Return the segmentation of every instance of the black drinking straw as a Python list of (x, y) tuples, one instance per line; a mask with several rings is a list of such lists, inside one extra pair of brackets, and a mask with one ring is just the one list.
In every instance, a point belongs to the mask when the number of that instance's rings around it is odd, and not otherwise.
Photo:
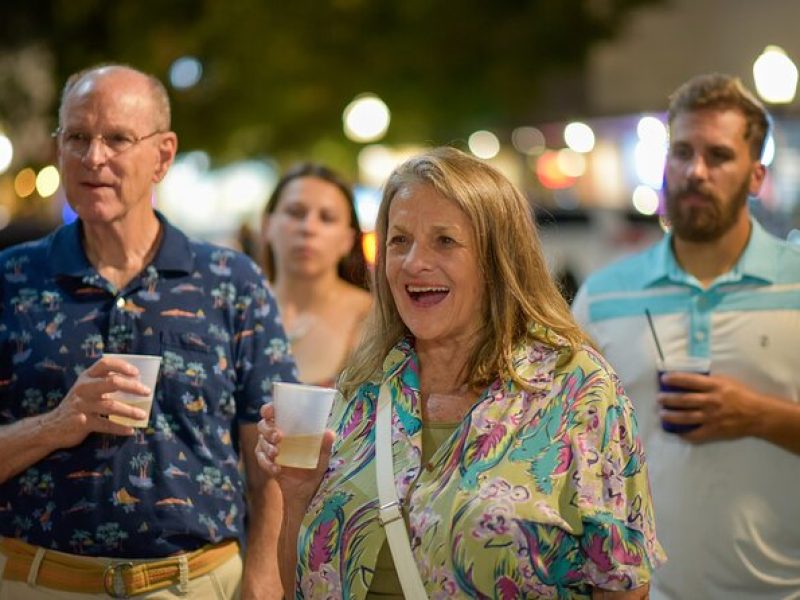
[(645, 313), (647, 318), (652, 335), (657, 351), (662, 363), (666, 362), (665, 361), (664, 355), (655, 329), (651, 314), (649, 309), (645, 309)]

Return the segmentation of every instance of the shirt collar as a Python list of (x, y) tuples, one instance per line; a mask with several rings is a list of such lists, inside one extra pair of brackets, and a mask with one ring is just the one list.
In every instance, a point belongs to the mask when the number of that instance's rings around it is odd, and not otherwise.
[[(552, 374), (557, 365), (571, 356), (571, 346), (567, 340), (549, 328), (532, 321), (528, 328), (528, 335), (515, 345), (512, 351), (512, 362), (519, 377), (528, 381), (529, 385), (534, 388), (542, 387), (543, 381), (552, 379)], [(416, 353), (414, 347), (414, 338), (410, 335), (405, 335), (391, 350), (385, 358), (383, 364), (383, 379), (388, 380), (398, 375), (411, 363), (416, 363)], [(545, 373), (538, 371), (533, 379), (528, 378), (528, 365), (532, 362), (543, 366)], [(542, 379), (543, 374), (547, 374), (545, 380)]]
[[(84, 250), (81, 239), (82, 235), (82, 225), (79, 219), (56, 230), (50, 243), (49, 252), (49, 261), (56, 276), (62, 276), (82, 278), (94, 274), (95, 270), (89, 261)], [(163, 236), (152, 265), (159, 271), (173, 271), (191, 273), (194, 266), (194, 255), (191, 249), (191, 243), (185, 234), (175, 227), (160, 212), (154, 211), (163, 228)]]
[[(740, 258), (731, 270), (718, 278), (716, 282), (721, 283), (737, 282), (746, 278), (770, 283), (775, 281), (777, 276), (777, 263), (774, 259), (772, 238), (757, 221), (751, 218), (751, 231), (749, 240)], [(682, 269), (675, 257), (672, 248), (673, 232), (668, 232), (653, 248), (652, 270), (644, 281), (645, 287), (668, 282), (683, 284), (696, 282), (695, 278)]]

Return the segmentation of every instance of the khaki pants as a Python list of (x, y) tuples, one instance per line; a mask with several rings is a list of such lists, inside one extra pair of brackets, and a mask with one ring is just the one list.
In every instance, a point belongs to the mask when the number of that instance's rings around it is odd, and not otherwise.
[[(171, 600), (175, 599), (192, 600), (239, 600), (243, 565), (241, 555), (237, 554), (212, 571), (188, 582), (188, 587), (183, 593), (175, 586), (136, 596), (134, 598), (144, 600)], [(105, 594), (86, 594), (61, 591), (24, 582), (0, 579), (0, 600), (95, 600), (109, 597)], [(0, 551), (0, 574), (5, 570), (6, 557)], [(103, 559), (97, 559), (104, 565)]]

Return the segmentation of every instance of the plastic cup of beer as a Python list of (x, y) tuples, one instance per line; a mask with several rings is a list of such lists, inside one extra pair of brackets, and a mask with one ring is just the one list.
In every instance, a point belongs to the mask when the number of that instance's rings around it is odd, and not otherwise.
[[(682, 357), (671, 357), (658, 362), (658, 383), (660, 392), (691, 392), (694, 391), (675, 386), (671, 386), (663, 383), (661, 377), (667, 373), (687, 373), (709, 375), (711, 362), (710, 358), (706, 357), (684, 356)], [(662, 420), (661, 425), (663, 430), (670, 433), (685, 433), (696, 429), (700, 425), (688, 424), (681, 424), (669, 423)], [(670, 410), (681, 410), (679, 409), (671, 408)]]
[(336, 392), (336, 389), (308, 385), (282, 382), (273, 382), (273, 397), (275, 421), (283, 436), (275, 462), (282, 466), (305, 469), (317, 468), (323, 436)]
[(147, 428), (153, 401), (153, 397), (162, 360), (162, 356), (103, 353), (105, 357), (119, 358), (135, 366), (139, 372), (139, 380), (152, 391), (146, 396), (119, 391), (110, 394), (111, 398), (142, 410), (146, 413), (146, 417), (140, 420), (133, 419), (116, 415), (109, 415), (109, 420), (116, 423), (136, 428)]

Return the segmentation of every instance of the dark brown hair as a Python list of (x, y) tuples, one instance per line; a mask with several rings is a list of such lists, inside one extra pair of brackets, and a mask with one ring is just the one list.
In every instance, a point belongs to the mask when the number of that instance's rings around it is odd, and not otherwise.
[[(368, 287), (367, 267), (362, 244), (363, 233), (360, 227), (355, 207), (355, 201), (352, 189), (348, 183), (336, 172), (324, 165), (311, 162), (304, 162), (296, 165), (287, 170), (277, 183), (268, 200), (264, 211), (264, 215), (271, 215), (277, 209), (283, 190), (293, 180), (306, 177), (320, 179), (333, 185), (343, 194), (347, 201), (350, 209), (350, 227), (355, 230), (355, 240), (351, 252), (341, 260), (338, 266), (338, 273), (341, 278), (352, 284), (365, 289)], [(269, 281), (274, 281), (276, 272), (274, 260), (270, 246), (266, 244), (264, 250), (264, 270)]]

